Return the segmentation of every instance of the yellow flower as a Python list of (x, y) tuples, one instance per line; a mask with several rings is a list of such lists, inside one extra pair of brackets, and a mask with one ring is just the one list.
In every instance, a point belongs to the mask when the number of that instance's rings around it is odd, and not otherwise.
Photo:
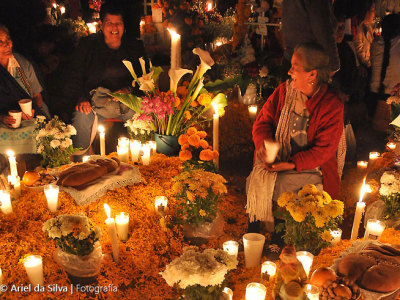
[(332, 238), (332, 236), (330, 232), (326, 230), (321, 234), (322, 241), (323, 240), (327, 242), (331, 242)]
[(343, 214), (344, 210), (344, 204), (342, 201), (336, 200), (332, 200), (329, 204), (325, 205), (325, 207), (324, 208), (327, 214), (328, 215), (332, 218), (335, 218)]
[(194, 134), (193, 134), (191, 135), (190, 135), (188, 139), (188, 143), (192, 146), (196, 147), (197, 149), (200, 145), (200, 137), (198, 135)]
[(324, 204), (327, 204), (331, 202), (332, 200), (332, 199), (328, 193), (324, 191), (322, 192), (324, 199)]
[(315, 195), (319, 194), (319, 192), (315, 185), (309, 184), (308, 184), (304, 186), (303, 187), (298, 193), (298, 196), (301, 197), (308, 195)]
[(210, 105), (212, 100), (212, 94), (210, 93), (204, 93), (200, 95), (197, 100), (198, 101), (200, 105), (205, 106), (206, 106), (206, 107)]
[(277, 202), (280, 207), (285, 207), (289, 200), (290, 201), (294, 196), (295, 195), (291, 192), (286, 192), (282, 193), (278, 199), (278, 201)]
[(205, 215), (206, 217), (206, 212), (202, 209), (201, 208), (199, 212), (200, 216), (204, 217)]
[(189, 201), (193, 202), (195, 200), (195, 196), (194, 193), (190, 192), (191, 191), (186, 191), (186, 195)]

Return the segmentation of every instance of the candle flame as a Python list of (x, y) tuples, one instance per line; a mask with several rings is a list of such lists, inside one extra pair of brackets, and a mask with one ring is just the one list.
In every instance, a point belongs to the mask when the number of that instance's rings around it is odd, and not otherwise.
[(15, 155), (14, 151), (10, 150), (9, 151), (8, 149), (7, 154), (9, 157), (14, 157)]
[(142, 21), (141, 19), (140, 24), (141, 27), (145, 25), (145, 21), (143, 19)]
[(104, 208), (108, 219), (109, 218), (111, 217), (111, 210), (108, 204), (104, 204)]
[(167, 28), (167, 29), (171, 35), (171, 37), (176, 38), (180, 37), (180, 35), (175, 31), (173, 29)]
[(213, 4), (210, 0), (207, 4), (207, 11), (212, 11), (213, 5)]
[(57, 8), (57, 4), (55, 3), (53, 3), (53, 8), (56, 9)]
[(214, 111), (217, 115), (218, 112), (218, 104), (214, 102), (210, 103), (212, 104)]
[(105, 129), (104, 130), (104, 126), (100, 125), (99, 127), (98, 125), (98, 129), (100, 133), (104, 133)]
[(61, 14), (64, 14), (66, 10), (64, 6), (61, 6), (60, 9)]
[(365, 184), (366, 178), (364, 178), (363, 181), (363, 183), (360, 191), (360, 195), (359, 202), (362, 202), (363, 196), (364, 198), (365, 193), (370, 193), (372, 191), (370, 186), (367, 184)]

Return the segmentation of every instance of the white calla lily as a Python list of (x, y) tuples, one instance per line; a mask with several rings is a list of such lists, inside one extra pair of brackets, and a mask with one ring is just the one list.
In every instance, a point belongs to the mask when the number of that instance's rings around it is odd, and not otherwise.
[(170, 78), (170, 89), (175, 95), (177, 88), (179, 82), (184, 75), (189, 73), (193, 73), (193, 71), (188, 69), (185, 69), (179, 68), (177, 69), (170, 69), (168, 73), (168, 74)]
[(138, 79), (140, 86), (140, 88), (139, 89), (146, 92), (153, 92), (155, 88), (154, 80), (152, 79), (153, 71), (149, 72), (151, 73), (145, 74), (139, 78)]
[(142, 56), (141, 58), (140, 56), (139, 60), (142, 70), (143, 76), (146, 75), (145, 61)]
[(195, 75), (193, 76), (196, 77), (201, 78), (205, 73), (207, 70), (211, 69), (211, 68), (214, 64), (215, 63), (208, 51), (203, 50), (199, 48), (194, 48), (193, 51), (194, 54), (198, 55), (201, 61), (201, 63), (199, 67), (198, 67)]
[(122, 61), (126, 68), (128, 69), (132, 76), (135, 80), (136, 82), (137, 80), (138, 79), (136, 74), (134, 70), (131, 62), (127, 60), (124, 60)]
[(197, 86), (195, 91), (194, 92), (191, 97), (191, 102), (196, 99), (201, 90), (204, 86), (203, 80), (205, 79), (203, 78), (201, 78)]

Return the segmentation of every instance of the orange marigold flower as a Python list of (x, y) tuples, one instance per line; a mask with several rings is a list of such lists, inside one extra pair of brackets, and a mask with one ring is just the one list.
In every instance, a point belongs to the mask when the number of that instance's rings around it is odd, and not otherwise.
[(187, 135), (191, 136), (192, 135), (197, 133), (197, 129), (194, 127), (189, 127), (187, 131)]
[(188, 150), (183, 150), (179, 152), (179, 158), (184, 161), (190, 160), (192, 157), (192, 153)]
[(202, 149), (207, 149), (209, 145), (207, 141), (203, 139), (201, 139), (200, 142), (200, 147), (204, 148)]
[(187, 87), (183, 86), (180, 86), (178, 87), (176, 92), (179, 97), (183, 99), (186, 97), (188, 91)]
[(188, 150), (190, 145), (187, 143), (186, 143), (181, 146), (181, 150)]
[(206, 216), (206, 212), (202, 209), (200, 209), (199, 212), (200, 216), (204, 216), (202, 217)]
[(185, 110), (184, 115), (187, 120), (191, 119), (192, 116), (191, 115), (190, 111), (186, 111)]
[(181, 146), (187, 143), (188, 139), (188, 136), (185, 134), (183, 134), (179, 136), (178, 141), (179, 145), (181, 145)]
[(214, 158), (218, 158), (219, 156), (219, 152), (215, 150), (212, 151), (213, 155)]
[(203, 139), (204, 138), (208, 135), (207, 134), (205, 131), (199, 131), (198, 130), (197, 135), (199, 135), (199, 137)]
[(209, 106), (211, 104), (212, 98), (212, 94), (210, 93), (204, 93), (200, 95), (197, 100), (198, 101), (200, 105), (205, 106)]
[(197, 101), (195, 100), (193, 101), (192, 101), (190, 105), (193, 107), (197, 107), (198, 105)]
[(200, 160), (207, 161), (209, 161), (213, 159), (212, 153), (213, 152), (208, 149), (206, 149), (201, 151), (199, 156)]
[(188, 85), (189, 87), (190, 82), (186, 80), (184, 81), (183, 81), (182, 85), (187, 87)]
[(175, 97), (174, 105), (175, 107), (179, 107), (181, 102), (179, 97)]
[(188, 141), (189, 145), (191, 145), (197, 148), (199, 147), (200, 143), (200, 137), (197, 135), (195, 134), (193, 134), (189, 136)]

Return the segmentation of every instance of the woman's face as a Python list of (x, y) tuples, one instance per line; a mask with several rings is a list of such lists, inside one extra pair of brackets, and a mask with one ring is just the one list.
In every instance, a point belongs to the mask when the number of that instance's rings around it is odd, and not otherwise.
[(369, 23), (373, 22), (373, 21), (375, 17), (375, 4), (372, 4), (372, 5), (370, 9), (366, 14), (364, 19), (364, 23)]
[(2, 60), (10, 58), (12, 55), (12, 42), (9, 35), (4, 31), (2, 30), (0, 30), (0, 59)]
[(120, 44), (124, 31), (124, 25), (123, 21), (122, 16), (118, 15), (113, 15), (107, 14), (104, 19), (102, 23), (102, 29), (105, 39), (106, 43), (111, 45)]
[(291, 63), (291, 68), (288, 73), (291, 77), (292, 81), (292, 87), (299, 90), (304, 93), (308, 90), (310, 86), (311, 72), (313, 71), (307, 72), (305, 71), (303, 65), (303, 59), (301, 55), (296, 51), (295, 51), (292, 56)]

